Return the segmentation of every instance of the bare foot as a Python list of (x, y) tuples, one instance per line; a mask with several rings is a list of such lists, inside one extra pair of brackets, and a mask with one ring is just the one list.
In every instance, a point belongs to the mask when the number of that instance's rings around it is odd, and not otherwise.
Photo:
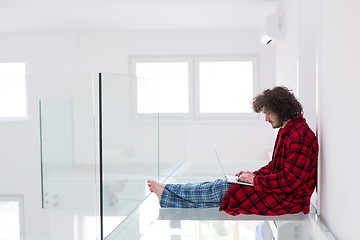
[(163, 190), (164, 190), (166, 184), (161, 183), (150, 179), (147, 180), (147, 184), (148, 186), (150, 191), (155, 193), (159, 200), (159, 202), (160, 202)]

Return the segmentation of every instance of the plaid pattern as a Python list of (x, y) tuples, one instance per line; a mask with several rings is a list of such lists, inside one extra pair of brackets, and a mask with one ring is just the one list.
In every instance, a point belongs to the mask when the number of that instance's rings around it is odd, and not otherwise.
[(179, 184), (166, 184), (165, 188), (162, 194), (160, 205), (161, 207), (176, 208), (207, 208), (220, 207), (223, 198), (228, 189), (233, 185), (228, 183), (224, 180), (219, 179), (212, 182), (195, 183)]
[(280, 215), (300, 212), (309, 213), (310, 197), (316, 186), (317, 178), (317, 169), (318, 147), (317, 140), (314, 134), (308, 126), (301, 113), (290, 120), (283, 129), (279, 130), (274, 149), (272, 160), (265, 166), (254, 172), (255, 176), (254, 181), (254, 187), (242, 186), (235, 184), (229, 189), (224, 198), (220, 211), (224, 211), (231, 215), (246, 214), (271, 215)]

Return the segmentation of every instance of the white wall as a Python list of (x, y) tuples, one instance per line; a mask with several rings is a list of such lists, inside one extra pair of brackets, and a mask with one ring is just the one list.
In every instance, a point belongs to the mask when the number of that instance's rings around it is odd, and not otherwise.
[(277, 55), (276, 76), (276, 81), (277, 85), (285, 86), (292, 90), (302, 104), (304, 112), (304, 116), (311, 129), (316, 132), (316, 73), (316, 35), (317, 37), (316, 27), (317, 9), (313, 1), (305, 0), (297, 1), (282, 1), (280, 9), (284, 14), (284, 32), (285, 36), (284, 40), (280, 40), (276, 46)]
[(358, 203), (360, 197), (359, 186), (360, 153), (359, 142), (360, 127), (359, 122), (360, 114), (358, 110), (360, 82), (359, 77), (359, 60), (360, 50), (359, 46), (360, 36), (358, 25), (359, 19), (360, 2), (355, 0), (338, 1), (334, 0), (320, 1), (320, 9), (319, 76), (319, 115), (321, 166), (321, 215), (337, 239), (357, 239), (359, 235), (356, 226), (360, 226), (360, 207)]
[(293, 91), (297, 96), (298, 86), (298, 67), (299, 45), (299, 1), (282, 1), (280, 11), (283, 11), (284, 16), (283, 18), (284, 40), (278, 40), (276, 47), (277, 54), (276, 77), (276, 84), (281, 86), (285, 86)]
[(316, 125), (317, 89), (317, 85), (316, 81), (317, 77), (317, 40), (318, 36), (317, 27), (318, 27), (316, 23), (318, 18), (318, 2), (311, 0), (301, 0), (299, 6), (299, 25), (298, 29), (299, 35), (299, 42), (298, 79), (297, 88), (298, 97), (304, 109), (304, 116), (311, 129), (316, 133)]
[(358, 136), (360, 132), (358, 121), (360, 114), (356, 111), (358, 90), (360, 86), (358, 79), (358, 58), (360, 51), (358, 44), (360, 40), (360, 35), (357, 29), (357, 23), (360, 19), (358, 12), (360, 8), (360, 3), (354, 0), (338, 1), (333, 0), (327, 1), (300, 0), (296, 2), (283, 1), (282, 7), (285, 12), (286, 30), (285, 40), (278, 45), (277, 54), (277, 83), (295, 87), (295, 91), (303, 105), (306, 117), (311, 127), (318, 132), (318, 137), (320, 146), (319, 163), (320, 170), (319, 189), (319, 211), (322, 219), (337, 239), (355, 239), (359, 237), (355, 226), (360, 224), (359, 216), (360, 208), (357, 202), (360, 196), (356, 186), (360, 182), (357, 178), (357, 173), (360, 166), (360, 156)]

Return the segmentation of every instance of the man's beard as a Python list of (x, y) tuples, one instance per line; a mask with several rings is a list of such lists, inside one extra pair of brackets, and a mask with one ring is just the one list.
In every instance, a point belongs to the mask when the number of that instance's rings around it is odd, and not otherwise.
[(284, 122), (283, 120), (280, 120), (276, 122), (272, 121), (270, 122), (272, 126), (274, 129), (279, 128), (283, 126)]

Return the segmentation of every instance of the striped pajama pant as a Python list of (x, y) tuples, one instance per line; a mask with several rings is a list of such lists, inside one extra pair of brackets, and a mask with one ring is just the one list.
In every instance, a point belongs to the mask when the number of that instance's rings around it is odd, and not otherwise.
[(166, 184), (166, 185), (161, 197), (160, 204), (161, 207), (170, 208), (211, 208), (220, 207), (225, 194), (232, 184), (225, 181), (226, 180), (218, 179), (212, 182), (193, 183), (181, 184)]

